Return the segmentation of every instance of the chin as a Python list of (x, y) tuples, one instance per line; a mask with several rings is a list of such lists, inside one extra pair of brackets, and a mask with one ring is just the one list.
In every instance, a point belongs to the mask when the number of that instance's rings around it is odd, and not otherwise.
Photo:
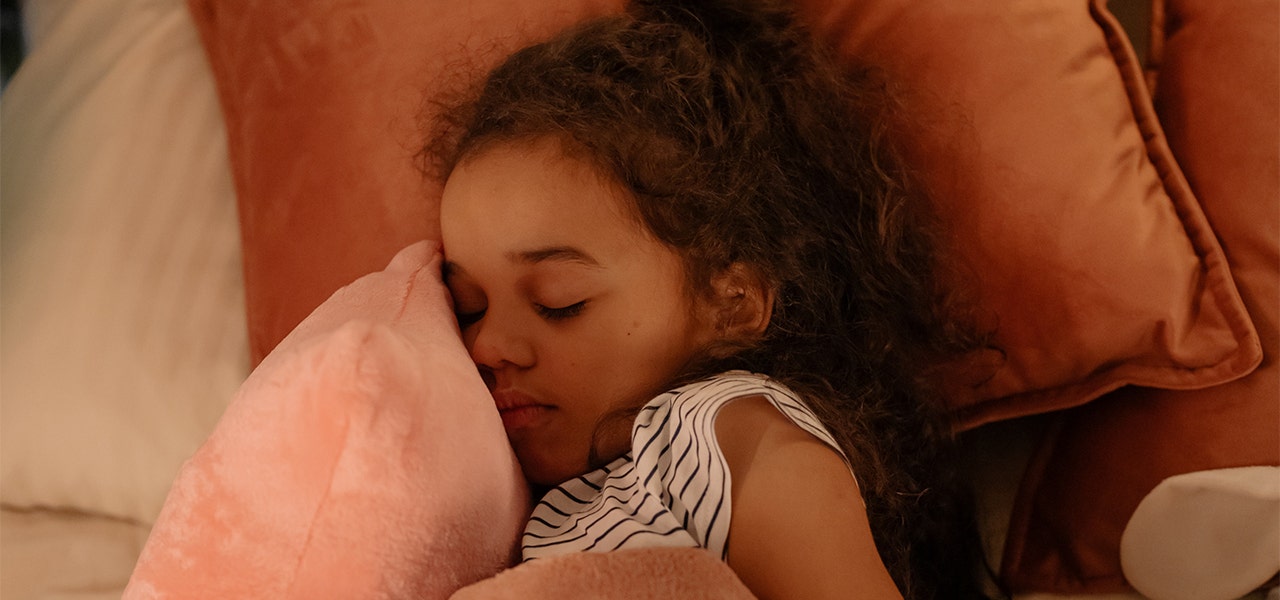
[(580, 469), (570, 468), (560, 462), (548, 459), (535, 453), (522, 452), (517, 448), (516, 455), (525, 478), (532, 486), (540, 488), (550, 488), (585, 473), (589, 470), (584, 461)]

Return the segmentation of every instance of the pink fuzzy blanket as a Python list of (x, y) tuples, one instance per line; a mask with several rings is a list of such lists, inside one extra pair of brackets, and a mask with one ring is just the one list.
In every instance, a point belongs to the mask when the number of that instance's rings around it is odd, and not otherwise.
[(696, 600), (751, 600), (755, 598), (726, 564), (702, 549), (684, 548), (650, 548), (606, 553), (587, 553), (571, 554), (524, 563), (462, 589), (451, 596), (451, 600), (515, 600), (581, 598), (608, 600), (667, 600), (673, 598)]

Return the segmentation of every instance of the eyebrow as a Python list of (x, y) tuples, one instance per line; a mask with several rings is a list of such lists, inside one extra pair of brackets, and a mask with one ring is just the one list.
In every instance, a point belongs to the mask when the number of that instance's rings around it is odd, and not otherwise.
[[(592, 268), (602, 268), (601, 264), (586, 252), (571, 246), (554, 246), (517, 252), (510, 252), (505, 255), (513, 261), (531, 264), (537, 264), (545, 262), (552, 262), (575, 263)], [(464, 274), (465, 270), (455, 262), (446, 260), (442, 266), (442, 278), (447, 279), (453, 274)]]
[(547, 262), (574, 263), (593, 268), (598, 268), (602, 265), (589, 254), (575, 247), (569, 246), (549, 246), (549, 247), (506, 253), (508, 258), (514, 261), (532, 264), (537, 264)]

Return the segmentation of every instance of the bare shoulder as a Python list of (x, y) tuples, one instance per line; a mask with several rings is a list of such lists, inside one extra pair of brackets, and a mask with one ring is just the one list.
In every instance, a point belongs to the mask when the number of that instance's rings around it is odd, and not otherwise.
[(855, 479), (837, 451), (790, 421), (763, 396), (749, 396), (733, 400), (720, 411), (715, 422), (716, 437), (730, 471), (732, 505), (728, 549), (728, 563), (758, 598), (901, 598), (878, 555)]
[(765, 447), (774, 452), (782, 451), (807, 454), (823, 463), (834, 461), (845, 475), (852, 481), (852, 476), (836, 451), (801, 428), (785, 416), (762, 395), (753, 395), (735, 399), (724, 406), (717, 415), (715, 426), (718, 442), (728, 461), (744, 466), (754, 463), (754, 455)]

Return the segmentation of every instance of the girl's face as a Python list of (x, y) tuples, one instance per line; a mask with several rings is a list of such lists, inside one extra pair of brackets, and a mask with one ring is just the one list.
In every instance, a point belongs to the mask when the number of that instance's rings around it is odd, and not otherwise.
[[(459, 164), (446, 183), (441, 206), (442, 238), (446, 256), (446, 277), (463, 330), (464, 342), (493, 394), (508, 436), (530, 482), (550, 486), (589, 471), (588, 454), (601, 417), (623, 407), (636, 407), (659, 393), (715, 331), (707, 310), (687, 292), (682, 264), (676, 252), (653, 238), (630, 212), (622, 189), (600, 175), (587, 163), (564, 153), (555, 140), (495, 145)], [(601, 429), (596, 446), (600, 460), (610, 460), (628, 451), (630, 422), (612, 423)]]

